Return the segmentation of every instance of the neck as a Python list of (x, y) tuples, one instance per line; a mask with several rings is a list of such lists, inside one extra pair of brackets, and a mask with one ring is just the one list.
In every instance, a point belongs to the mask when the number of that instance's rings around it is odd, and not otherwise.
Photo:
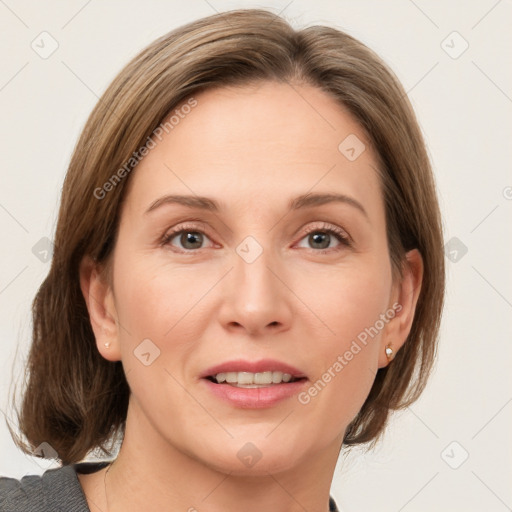
[(261, 464), (257, 473), (239, 473), (238, 465), (228, 468), (219, 468), (207, 461), (180, 450), (168, 440), (162, 438), (152, 427), (140, 411), (130, 405), (126, 424), (125, 435), (118, 457), (110, 469), (106, 481), (108, 512), (150, 510), (158, 510), (164, 512), (184, 511), (191, 512), (217, 512), (240, 509), (249, 512), (268, 510), (279, 512), (327, 512), (331, 482), (341, 444), (342, 434), (330, 445), (321, 451), (314, 453), (288, 468), (275, 472), (271, 468)]

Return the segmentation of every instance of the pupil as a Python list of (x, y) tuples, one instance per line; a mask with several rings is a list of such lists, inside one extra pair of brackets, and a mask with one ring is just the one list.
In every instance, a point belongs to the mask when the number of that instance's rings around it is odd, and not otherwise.
[[(201, 234), (196, 232), (188, 232), (182, 234), (181, 241), (182, 245), (187, 248), (198, 248), (197, 245), (200, 247), (201, 245), (201, 239), (199, 238)], [(187, 244), (192, 244), (192, 247), (191, 247)], [(196, 240), (199, 239), (199, 241)]]
[(323, 242), (327, 241), (327, 244), (324, 243), (322, 247), (319, 248), (328, 248), (329, 246), (329, 235), (325, 234), (317, 233), (310, 235), (310, 240), (314, 243), (318, 243), (322, 244), (322, 239), (323, 237)]

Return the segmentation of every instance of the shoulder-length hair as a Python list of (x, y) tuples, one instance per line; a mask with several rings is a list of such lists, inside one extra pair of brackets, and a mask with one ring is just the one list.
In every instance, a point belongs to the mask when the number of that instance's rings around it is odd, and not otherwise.
[(187, 24), (157, 39), (126, 65), (103, 94), (91, 114), (76, 145), (63, 186), (52, 265), (33, 302), (33, 337), (27, 368), (27, 382), (18, 416), (21, 436), (13, 436), (20, 447), (26, 451), (45, 442), (53, 447), (64, 464), (80, 461), (93, 449), (105, 449), (114, 434), (123, 433), (130, 391), (120, 362), (107, 362), (97, 350), (88, 312), (79, 284), (79, 265), (86, 255), (101, 263), (108, 262), (115, 242), (121, 204), (141, 147), (145, 147), (157, 128), (184, 102), (203, 90), (218, 87), (249, 84), (263, 80), (312, 85), (326, 92), (353, 115), (365, 132), (379, 160), (378, 171), (385, 203), (388, 246), (394, 275), (401, 275), (406, 251), (417, 248), (423, 257), (424, 275), (410, 336), (390, 366), (379, 369), (368, 397), (346, 431), (343, 444), (374, 443), (383, 431), (389, 412), (408, 406), (421, 395), (434, 362), (443, 302), (445, 277), (441, 219), (431, 168), (422, 135), (407, 95), (394, 74), (373, 51), (346, 33), (321, 25), (295, 30), (282, 18), (264, 10), (249, 9), (225, 12)]

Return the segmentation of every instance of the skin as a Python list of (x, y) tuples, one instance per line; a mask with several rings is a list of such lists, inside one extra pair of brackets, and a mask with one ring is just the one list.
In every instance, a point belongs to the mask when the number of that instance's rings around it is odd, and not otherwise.
[[(416, 250), (409, 252), (402, 280), (393, 280), (386, 236), (384, 205), (371, 146), (359, 124), (327, 94), (311, 86), (264, 82), (256, 85), (209, 90), (195, 96), (199, 104), (146, 156), (133, 173), (121, 214), (119, 234), (113, 255), (111, 282), (86, 258), (81, 265), (81, 283), (100, 353), (110, 361), (122, 361), (131, 390), (125, 438), (117, 459), (107, 475), (108, 506), (104, 486), (105, 470), (79, 477), (92, 511), (150, 510), (169, 511), (327, 511), (330, 487), (344, 432), (366, 399), (378, 368), (388, 364), (384, 348), (389, 342), (397, 352), (409, 333), (422, 280), (422, 258)], [(371, 326), (397, 302), (402, 308), (308, 404), (302, 405), (295, 396), (263, 409), (242, 409), (221, 401), (208, 391), (198, 375), (212, 365), (237, 358), (253, 360), (272, 357), (301, 369), (313, 384), (349, 348), (360, 332)], [(338, 192), (359, 201), (366, 213), (347, 203), (332, 203), (289, 212), (286, 205), (294, 197), (307, 193)], [(214, 213), (168, 203), (145, 214), (153, 202), (166, 194), (203, 195), (221, 202), (225, 209)], [(337, 147), (351, 133), (365, 143), (367, 149), (354, 161), (349, 161)], [(150, 366), (143, 365), (132, 352), (147, 337), (160, 349), (160, 355)], [(325, 227), (340, 227), (353, 241), (348, 247), (331, 234), (324, 243), (312, 240), (305, 229), (315, 228), (322, 234)], [(263, 252), (253, 263), (247, 263), (235, 250), (249, 234), (257, 240)], [(189, 232), (203, 231), (190, 250), (179, 235), (162, 245), (165, 234), (185, 224)], [(246, 467), (236, 455), (250, 441), (263, 455), (253, 467)]]

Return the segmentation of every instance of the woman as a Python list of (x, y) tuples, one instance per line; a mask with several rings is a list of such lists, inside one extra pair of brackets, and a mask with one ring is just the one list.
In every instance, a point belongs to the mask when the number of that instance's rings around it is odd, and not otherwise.
[[(21, 480), (0, 478), (1, 510), (175, 511), (261, 510), (321, 512), (338, 509), (328, 492), (341, 448), (362, 443), (374, 444), (383, 431), (390, 411), (410, 405), (422, 392), (434, 359), (444, 292), (444, 271), (441, 222), (433, 178), (421, 133), (403, 88), (382, 61), (360, 42), (335, 29), (317, 26), (295, 31), (281, 18), (262, 10), (239, 10), (208, 17), (179, 28), (154, 42), (123, 69), (94, 108), (75, 149), (64, 184), (51, 270), (35, 297), (33, 341), (29, 361), (29, 379), (19, 417), (20, 446), (28, 452), (54, 453), (64, 467)], [(99, 463), (80, 462), (93, 450), (108, 450), (113, 439), (123, 441), (115, 460)]]

